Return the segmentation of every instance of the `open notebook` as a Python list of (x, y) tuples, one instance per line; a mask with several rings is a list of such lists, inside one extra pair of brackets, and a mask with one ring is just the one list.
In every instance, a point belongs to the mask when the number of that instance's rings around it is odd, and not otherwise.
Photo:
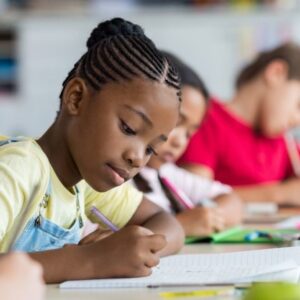
[(300, 247), (288, 247), (283, 248), (216, 254), (200, 254), (178, 255), (166, 257), (161, 259), (159, 266), (154, 268), (151, 276), (138, 278), (104, 279), (94, 280), (68, 281), (61, 284), (59, 288), (128, 288), (166, 286), (186, 286), (212, 284), (239, 283), (245, 283), (255, 281), (269, 281), (280, 280), (285, 281), (298, 282), (300, 273)]

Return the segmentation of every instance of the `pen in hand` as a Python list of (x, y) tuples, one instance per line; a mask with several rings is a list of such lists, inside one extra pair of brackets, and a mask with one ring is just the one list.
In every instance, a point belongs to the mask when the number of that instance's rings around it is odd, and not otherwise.
[(99, 220), (110, 228), (113, 232), (116, 232), (120, 229), (115, 225), (105, 216), (94, 206), (92, 206), (91, 210), (91, 214), (92, 212)]

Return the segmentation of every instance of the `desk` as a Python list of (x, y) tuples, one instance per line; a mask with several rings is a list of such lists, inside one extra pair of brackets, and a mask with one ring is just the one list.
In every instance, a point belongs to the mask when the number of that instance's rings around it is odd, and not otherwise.
[[(118, 289), (112, 290), (108, 289), (102, 290), (60, 290), (57, 285), (48, 285), (47, 288), (46, 300), (110, 300), (162, 300), (163, 298), (159, 296), (159, 293), (163, 291), (180, 291), (198, 289), (200, 288), (170, 288), (148, 289)], [(251, 245), (234, 245), (230, 244), (228, 245), (198, 244), (186, 245), (181, 252), (186, 254), (197, 253), (214, 253), (239, 251), (270, 248), (274, 246), (269, 244)], [(186, 299), (191, 299), (195, 300), (204, 298), (198, 298), (195, 297), (191, 298), (175, 298), (179, 300)], [(239, 299), (237, 298), (228, 296), (223, 298), (219, 297), (217, 299)]]
[[(102, 290), (60, 290), (57, 285), (48, 285), (47, 287), (46, 300), (113, 300), (164, 300), (159, 295), (160, 292), (165, 291), (180, 291), (198, 289), (200, 287), (190, 288), (170, 288), (148, 289), (119, 289), (112, 290), (108, 289)], [(271, 244), (226, 244), (193, 244), (191, 245), (187, 245), (182, 249), (181, 253), (185, 254), (206, 253), (217, 253), (232, 252), (250, 250), (272, 248), (275, 246)], [(281, 208), (279, 214), (285, 216), (300, 215), (300, 208)], [(194, 297), (192, 298), (177, 298), (173, 300), (190, 300), (188, 299), (197, 300), (202, 300), (205, 298), (198, 298)], [(230, 297), (218, 297), (218, 299), (231, 300), (240, 298), (234, 297)], [(268, 223), (268, 227), (273, 226)], [(255, 226), (253, 223), (251, 227)]]

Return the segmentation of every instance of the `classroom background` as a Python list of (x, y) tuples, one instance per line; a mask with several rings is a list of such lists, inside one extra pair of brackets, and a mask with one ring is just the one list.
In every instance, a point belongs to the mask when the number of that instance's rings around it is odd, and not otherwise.
[(60, 87), (73, 63), (85, 50), (83, 46), (87, 36), (96, 23), (112, 17), (119, 16), (142, 25), (147, 33), (160, 48), (174, 52), (195, 68), (204, 79), (212, 93), (225, 100), (230, 98), (234, 89), (234, 78), (239, 69), (259, 51), (273, 47), (281, 42), (292, 40), (300, 43), (300, 0), (269, 0), (265, 1), (253, 0), (160, 0), (7, 0), (0, 0), (0, 133), (8, 135), (24, 135), (39, 136), (54, 120), (59, 104)]

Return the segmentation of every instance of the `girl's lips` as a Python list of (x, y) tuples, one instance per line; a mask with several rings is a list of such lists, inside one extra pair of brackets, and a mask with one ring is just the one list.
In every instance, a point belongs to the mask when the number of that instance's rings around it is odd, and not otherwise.
[(107, 164), (108, 168), (109, 174), (112, 180), (115, 184), (116, 185), (120, 185), (124, 183), (125, 181), (129, 179), (129, 173), (126, 171), (122, 169), (120, 169), (109, 164)]

